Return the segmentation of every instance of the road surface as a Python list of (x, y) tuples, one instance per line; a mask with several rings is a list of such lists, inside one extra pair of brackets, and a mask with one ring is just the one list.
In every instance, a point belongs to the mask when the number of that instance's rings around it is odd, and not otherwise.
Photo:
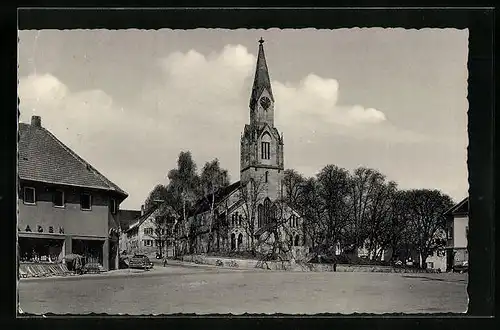
[(218, 313), (226, 314), (261, 313), (309, 314), (322, 313), (390, 313), (394, 312), (415, 313), (466, 312), (467, 306), (467, 274), (425, 274), (318, 272), (279, 272), (260, 270), (242, 270), (220, 269), (213, 267), (185, 267), (170, 265), (147, 272), (122, 270), (105, 274), (66, 278), (24, 279), (19, 283), (20, 305), (24, 312), (38, 314), (50, 313), (63, 314), (77, 314), (98, 313), (139, 315), (148, 314), (195, 313), (199, 314)]

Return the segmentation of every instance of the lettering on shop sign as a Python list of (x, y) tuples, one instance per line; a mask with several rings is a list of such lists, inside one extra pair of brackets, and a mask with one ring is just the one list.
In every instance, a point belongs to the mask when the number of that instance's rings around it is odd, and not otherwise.
[(31, 230), (28, 224), (25, 229), (26, 232), (31, 232)]
[(38, 225), (37, 230), (40, 234), (41, 232), (42, 234), (43, 230), (42, 226)]
[(60, 234), (64, 234), (64, 230), (63, 227), (59, 227), (59, 232)]
[(49, 233), (53, 233), (54, 232), (53, 227), (54, 226), (49, 226)]

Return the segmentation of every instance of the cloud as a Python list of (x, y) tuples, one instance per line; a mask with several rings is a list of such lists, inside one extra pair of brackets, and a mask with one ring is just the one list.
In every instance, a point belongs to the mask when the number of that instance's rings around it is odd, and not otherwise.
[(333, 124), (347, 126), (354, 126), (362, 124), (376, 124), (386, 120), (385, 114), (381, 111), (371, 108), (365, 108), (359, 105), (350, 106), (346, 105), (339, 106), (337, 103), (339, 94), (339, 83), (334, 79), (321, 77), (311, 73), (296, 85), (289, 83), (284, 84), (278, 81), (273, 81), (273, 88), (277, 101), (276, 105), (277, 119), (282, 122), (292, 124), (297, 121), (302, 124), (306, 123), (316, 125), (320, 122), (327, 124)]
[[(165, 183), (168, 170), (176, 166), (177, 156), (181, 150), (191, 150), (200, 169), (206, 161), (218, 157), (223, 166), (229, 169), (233, 180), (239, 180), (239, 137), (249, 117), (248, 105), (256, 58), (243, 45), (227, 45), (221, 51), (205, 55), (193, 50), (184, 53), (175, 52), (153, 63), (161, 74), (161, 79), (142, 86), (137, 92), (134, 103), (122, 104), (102, 90), (71, 90), (56, 77), (48, 73), (21, 77), (18, 86), (22, 122), (29, 122), (32, 114), (42, 115), (42, 124), (69, 146), (130, 194), (123, 207), (138, 208), (156, 183)], [(311, 73), (296, 83), (272, 81), (276, 102), (276, 127), (285, 134), (287, 167), (322, 167), (327, 160), (310, 157), (306, 161), (301, 155), (315, 149), (320, 156), (330, 146), (333, 138), (340, 136), (371, 141), (375, 138), (385, 141), (406, 141), (415, 141), (420, 138), (394, 127), (382, 111), (368, 106), (338, 104), (340, 88), (338, 81)]]

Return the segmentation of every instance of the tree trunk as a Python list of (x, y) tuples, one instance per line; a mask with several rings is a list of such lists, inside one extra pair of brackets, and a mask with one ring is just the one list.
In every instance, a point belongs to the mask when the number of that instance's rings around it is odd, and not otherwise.
[(215, 195), (214, 191), (212, 191), (212, 196), (210, 212), (209, 228), (208, 241), (207, 248), (207, 252), (210, 252), (213, 238), (212, 231), (213, 221), (214, 213)]

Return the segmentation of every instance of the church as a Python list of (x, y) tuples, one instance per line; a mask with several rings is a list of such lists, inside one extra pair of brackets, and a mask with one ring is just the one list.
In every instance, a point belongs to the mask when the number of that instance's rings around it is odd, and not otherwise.
[(249, 123), (245, 125), (241, 135), (240, 148), (240, 180), (197, 203), (189, 214), (187, 223), (177, 225), (178, 245), (176, 249), (179, 254), (225, 251), (250, 251), (262, 253), (273, 252), (292, 256), (305, 251), (301, 216), (285, 204), (283, 184), (284, 174), (284, 145), (283, 136), (275, 126), (275, 101), (263, 46), (264, 40), (260, 38), (255, 75), (249, 103)]

